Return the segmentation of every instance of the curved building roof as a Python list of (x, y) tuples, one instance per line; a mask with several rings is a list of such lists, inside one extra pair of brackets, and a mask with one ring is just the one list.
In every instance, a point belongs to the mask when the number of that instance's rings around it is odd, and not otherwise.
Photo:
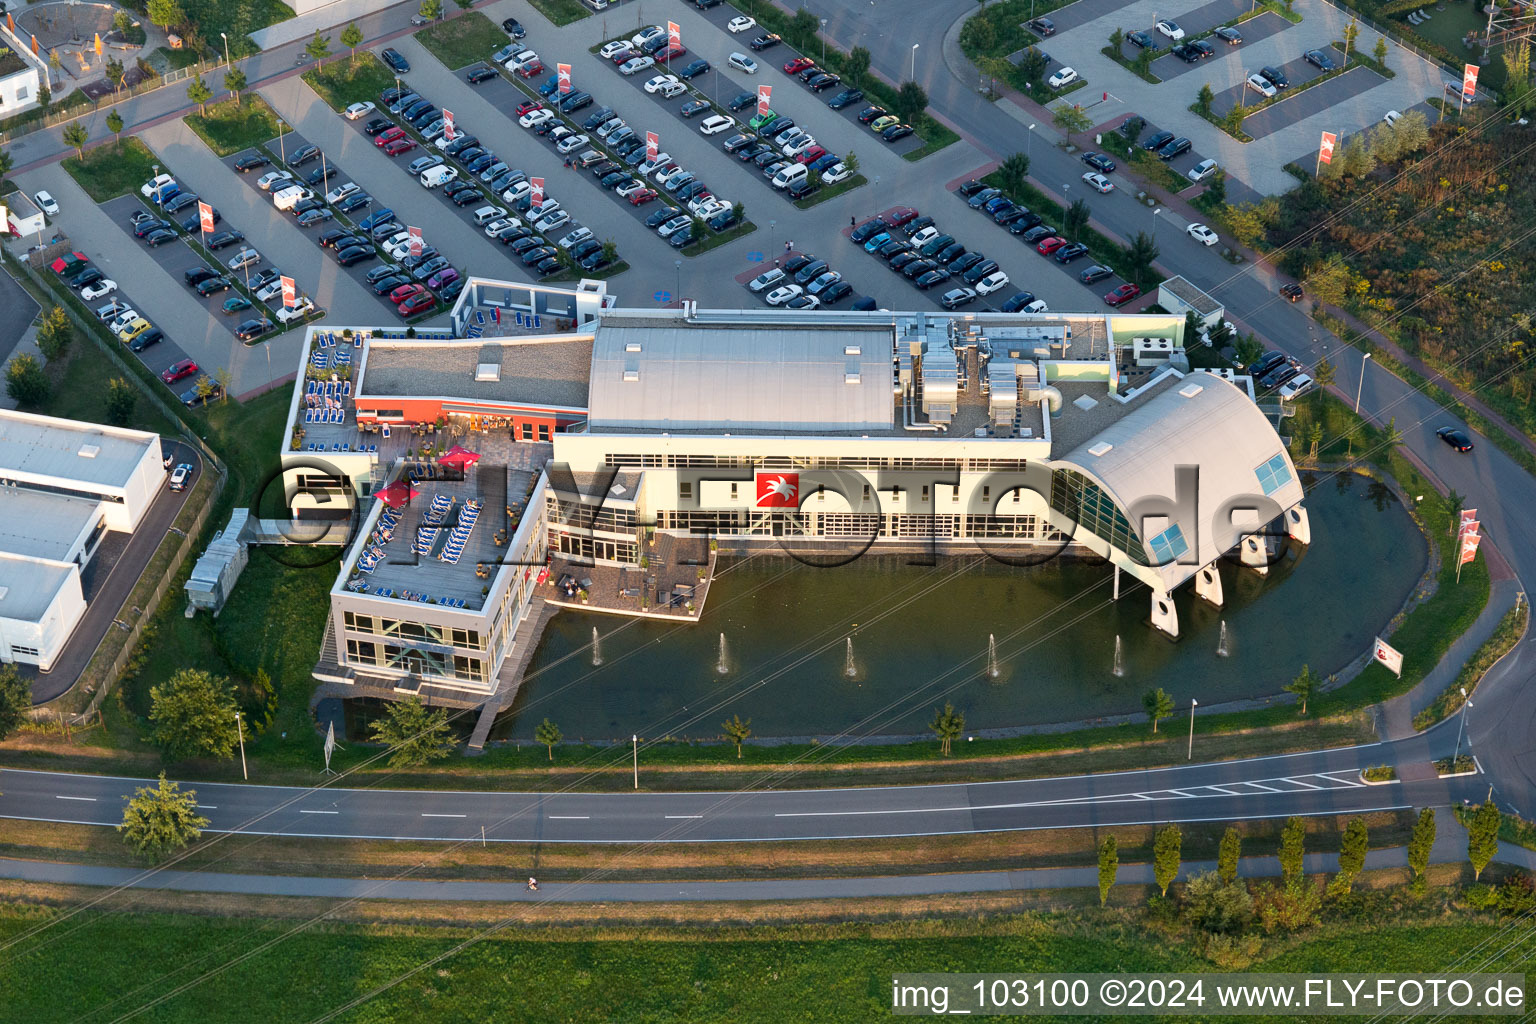
[[(1295, 467), (1268, 418), (1242, 389), (1212, 374), (1195, 371), (1053, 463), (1076, 469), (1100, 486), (1125, 513), (1158, 574), (1171, 589), (1239, 543), (1240, 532), (1251, 532), (1257, 519), (1266, 522), (1303, 500), (1304, 495)], [(1177, 512), (1188, 503), (1196, 511), (1193, 525)], [(1178, 493), (1182, 468), (1186, 494)], [(1228, 525), (1234, 521), (1248, 530), (1239, 531)]]

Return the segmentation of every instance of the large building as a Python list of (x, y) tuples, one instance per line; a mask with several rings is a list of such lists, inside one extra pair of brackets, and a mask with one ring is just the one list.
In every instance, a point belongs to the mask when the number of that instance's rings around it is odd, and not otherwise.
[[(887, 313), (619, 309), (605, 302), (589, 315), (547, 325), (497, 306), (507, 285), (475, 280), (454, 312), (455, 337), (386, 339), (343, 331), (344, 374), (314, 363), (333, 330), (311, 332), (283, 462), (296, 516), (316, 516), (413, 479), (416, 497), (397, 511), (380, 500), (356, 511), (359, 525), (332, 593), (332, 620), (338, 661), (348, 673), (396, 679), (398, 688), (493, 692), (548, 557), (575, 565), (638, 566), (648, 532), (708, 537), (726, 551), (773, 544), (801, 558), (836, 562), (885, 545), (984, 552), (1023, 565), (1066, 549), (1103, 556), (1116, 570), (1150, 588), (1152, 624), (1177, 636), (1172, 590), (1193, 578), (1198, 595), (1220, 605), (1222, 558), (1262, 570), (1270, 547), (1261, 533), (1275, 521), (1305, 543), (1309, 535), (1297, 473), (1246, 378), (1189, 370), (1182, 348), (1182, 315)], [(472, 500), (490, 521), (460, 532), (457, 566), (444, 558), (444, 538)], [(472, 467), (459, 468), (451, 444), (481, 456)]]
[(42, 101), (41, 90), (43, 83), (48, 80), (48, 66), (42, 59), (32, 53), (26, 43), (7, 28), (4, 20), (0, 20), (0, 120), (6, 119), (38, 105)]
[(166, 483), (160, 441), (156, 434), (16, 412), (0, 410), (0, 660), (24, 662), (49, 672), (87, 607), (81, 573), (87, 570), (109, 532), (132, 533)]

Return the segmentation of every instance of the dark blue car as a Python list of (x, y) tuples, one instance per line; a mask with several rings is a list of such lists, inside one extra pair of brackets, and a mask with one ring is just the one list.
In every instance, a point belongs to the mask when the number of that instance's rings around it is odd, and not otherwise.
[(399, 52), (392, 48), (385, 48), (379, 56), (394, 70), (398, 73), (407, 73), (410, 69), (409, 62)]

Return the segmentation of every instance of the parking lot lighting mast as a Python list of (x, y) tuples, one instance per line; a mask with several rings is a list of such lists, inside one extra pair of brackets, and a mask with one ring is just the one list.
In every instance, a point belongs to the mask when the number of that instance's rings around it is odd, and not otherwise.
[(1467, 710), (1475, 705), (1468, 699), (1465, 687), (1459, 687), (1459, 691), (1464, 701), (1461, 713), (1455, 750), (1451, 764), (1452, 774), (1456, 771), (1456, 763), (1459, 757), (1459, 750), (1464, 731), (1466, 714)]
[(1357, 395), (1354, 412), (1358, 415), (1361, 401), (1361, 396), (1363, 389), (1363, 380), (1366, 367), (1366, 363), (1371, 357), (1370, 353), (1365, 353), (1362, 358), (1362, 362), (1359, 381), (1357, 385)]
[(224, 45), (226, 57), (226, 66), (231, 63), (229, 52), (227, 34), (221, 31), (220, 34), (224, 42)]
[(1192, 699), (1191, 703), (1190, 726), (1187, 756), (1187, 760), (1192, 760), (1192, 748), (1195, 714), (1195, 710), (1198, 705), (1198, 700)]
[(911, 59), (909, 71), (909, 80), (915, 80), (915, 58), (917, 50), (919, 49), (920, 43), (913, 43), (911, 50)]

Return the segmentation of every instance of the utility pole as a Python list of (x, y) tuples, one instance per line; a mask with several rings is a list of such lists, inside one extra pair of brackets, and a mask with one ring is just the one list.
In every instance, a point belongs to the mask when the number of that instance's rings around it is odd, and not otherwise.
[(1192, 747), (1194, 726), (1195, 714), (1195, 709), (1198, 705), (1198, 700), (1192, 699), (1191, 705), (1190, 724), (1188, 747), (1187, 760), (1192, 760)]
[(241, 717), (241, 712), (237, 710), (235, 713), (241, 756), (243, 778), (248, 782), (248, 774), (243, 739), (243, 725)]

